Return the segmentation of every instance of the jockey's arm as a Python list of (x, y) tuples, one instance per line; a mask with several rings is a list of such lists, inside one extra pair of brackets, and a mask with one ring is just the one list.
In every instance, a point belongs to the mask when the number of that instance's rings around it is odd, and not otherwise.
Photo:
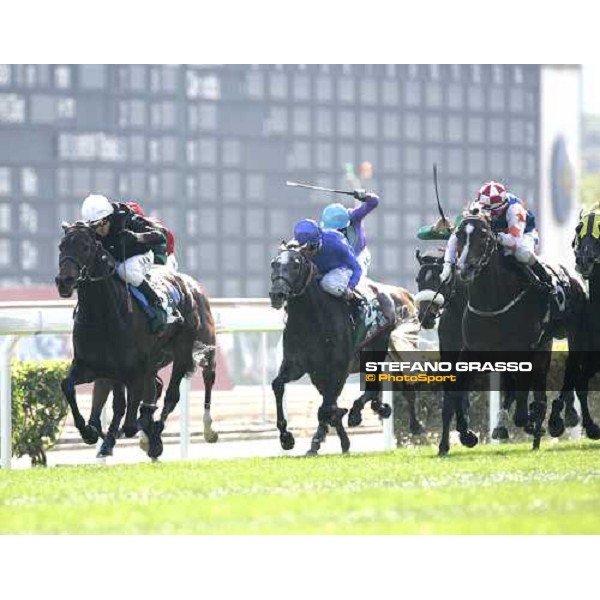
[(452, 265), (456, 264), (458, 242), (456, 234), (452, 233), (448, 241), (445, 252), (444, 257), (444, 265), (440, 277), (442, 282), (446, 281), (450, 278), (452, 270)]
[(498, 238), (501, 244), (508, 248), (516, 248), (522, 240), (526, 224), (527, 212), (521, 204), (516, 203), (509, 206), (506, 213), (507, 223), (507, 232), (501, 232), (498, 234)]
[(167, 238), (161, 231), (149, 225), (144, 220), (137, 218), (133, 218), (130, 223), (130, 228), (136, 235), (136, 240), (140, 243), (150, 246), (155, 246), (167, 243)]
[(349, 216), (352, 223), (358, 222), (365, 218), (366, 216), (378, 206), (380, 198), (377, 195), (372, 193), (367, 193), (365, 199), (361, 205), (356, 208), (349, 210)]

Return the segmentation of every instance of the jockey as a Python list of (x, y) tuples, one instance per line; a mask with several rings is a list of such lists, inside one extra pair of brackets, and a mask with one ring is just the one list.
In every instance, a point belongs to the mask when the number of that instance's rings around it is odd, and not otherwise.
[(174, 244), (175, 242), (173, 232), (164, 226), (160, 220), (154, 217), (147, 217), (140, 203), (136, 201), (125, 202), (125, 205), (136, 214), (142, 217), (166, 236), (166, 245), (160, 248), (154, 247), (154, 264), (165, 265), (170, 268), (174, 272), (178, 270), (178, 263), (174, 254)]
[(344, 236), (340, 232), (330, 229), (322, 230), (314, 220), (305, 219), (298, 222), (294, 228), (294, 239), (301, 245), (307, 245), (306, 254), (318, 269), (321, 276), (320, 285), (323, 290), (333, 296), (348, 299), (354, 298), (353, 291), (361, 278), (362, 269), (351, 247)]
[[(475, 201), (470, 205), (469, 213), (488, 215), (491, 219), (492, 230), (497, 234), (497, 239), (503, 247), (506, 256), (514, 256), (517, 265), (521, 267), (527, 278), (534, 286), (545, 290), (554, 296), (556, 292), (552, 280), (542, 264), (538, 261), (535, 253), (538, 243), (538, 235), (535, 225), (535, 218), (532, 212), (527, 210), (523, 205), (521, 200), (512, 194), (508, 193), (503, 185), (494, 181), (490, 181), (482, 186)], [(454, 233), (449, 239), (444, 259), (444, 266), (441, 277), (444, 282), (450, 278), (451, 269), (456, 260), (457, 252), (457, 240)]]
[(164, 328), (166, 321), (166, 312), (158, 295), (150, 286), (146, 278), (154, 261), (154, 254), (152, 249), (166, 243), (165, 235), (153, 227), (123, 204), (111, 203), (104, 195), (93, 194), (86, 196), (81, 208), (82, 218), (95, 232), (102, 245), (117, 261), (117, 273), (123, 281), (136, 287), (142, 292), (157, 315), (161, 316), (160, 328)]
[(334, 229), (339, 231), (345, 236), (352, 247), (365, 277), (371, 262), (371, 255), (369, 250), (366, 246), (366, 237), (363, 219), (379, 205), (379, 197), (373, 193), (368, 193), (363, 190), (355, 190), (353, 196), (363, 204), (351, 210), (338, 203), (330, 204), (323, 210), (321, 224), (324, 229)]

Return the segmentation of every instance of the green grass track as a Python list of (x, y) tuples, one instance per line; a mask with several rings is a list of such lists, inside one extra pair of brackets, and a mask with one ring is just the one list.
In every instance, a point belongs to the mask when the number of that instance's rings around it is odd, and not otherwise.
[(127, 465), (67, 467), (0, 472), (0, 534), (173, 534), (178, 533), (233, 534), (399, 534), (404, 533), (569, 534), (600, 533), (600, 442), (564, 443), (546, 447), (534, 454), (528, 445), (490, 446), (468, 450), (454, 447), (449, 457), (439, 460), (433, 448), (405, 449), (388, 453), (310, 458), (268, 458)]

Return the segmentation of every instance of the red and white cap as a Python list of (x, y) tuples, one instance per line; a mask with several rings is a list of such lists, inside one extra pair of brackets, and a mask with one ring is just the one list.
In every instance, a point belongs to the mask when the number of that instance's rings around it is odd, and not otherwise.
[(483, 208), (491, 211), (495, 211), (501, 208), (506, 203), (506, 189), (504, 185), (495, 181), (491, 181), (484, 184), (480, 189), (477, 197), (477, 201), (481, 206)]

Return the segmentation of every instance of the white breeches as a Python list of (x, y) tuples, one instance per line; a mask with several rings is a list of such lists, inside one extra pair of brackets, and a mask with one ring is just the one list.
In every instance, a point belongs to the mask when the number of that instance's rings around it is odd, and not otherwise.
[(117, 272), (121, 279), (137, 288), (144, 280), (146, 275), (149, 273), (154, 261), (154, 255), (152, 251), (149, 251), (141, 255), (136, 255), (127, 259), (123, 262), (118, 263), (117, 268)]

